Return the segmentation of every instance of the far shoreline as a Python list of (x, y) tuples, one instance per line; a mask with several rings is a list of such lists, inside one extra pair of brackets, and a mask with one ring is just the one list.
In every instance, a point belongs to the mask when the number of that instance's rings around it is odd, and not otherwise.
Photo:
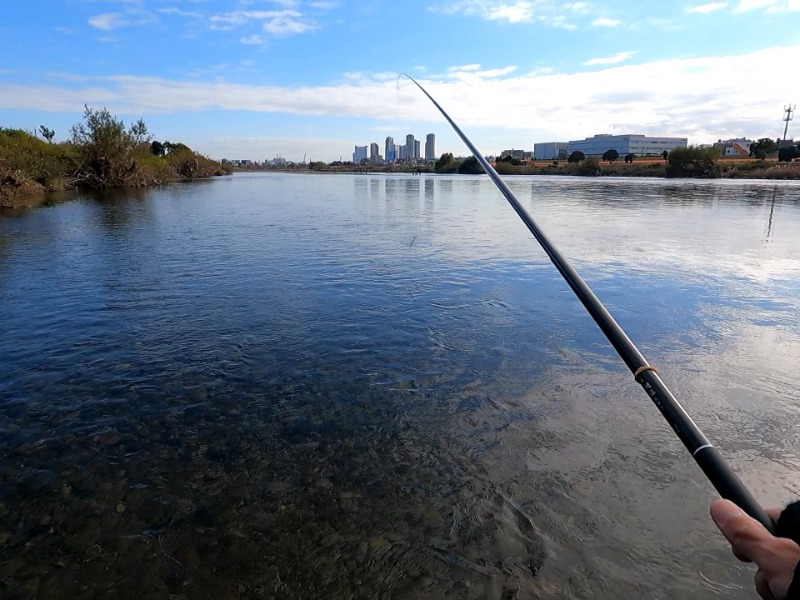
[[(800, 180), (800, 161), (780, 162), (776, 160), (738, 159), (719, 159), (716, 163), (716, 170), (710, 175), (689, 175), (678, 177), (671, 177), (666, 174), (667, 163), (659, 158), (638, 160), (628, 164), (619, 162), (605, 163), (596, 162), (589, 168), (579, 164), (569, 164), (565, 161), (544, 161), (516, 166), (505, 163), (491, 163), (501, 176), (544, 176), (615, 177), (666, 179), (726, 179), (749, 180)], [(459, 173), (455, 168), (447, 171), (436, 171), (430, 163), (415, 167), (410, 165), (358, 166), (352, 165), (311, 167), (301, 165), (286, 167), (271, 166), (233, 167), (233, 173), (267, 172), (305, 174), (350, 174), (357, 175), (384, 174), (417, 176), (428, 175), (484, 174), (483, 172)]]
[[(681, 181), (694, 180), (777, 181), (800, 181), (800, 162), (778, 163), (774, 161), (740, 160), (730, 163), (723, 163), (723, 168), (717, 177), (671, 177), (654, 173), (652, 168), (644, 167), (653, 162), (632, 165), (602, 164), (596, 173), (581, 173), (564, 168), (560, 169), (550, 165), (546, 167), (533, 166), (541, 172), (531, 172), (528, 166), (513, 172), (500, 172), (501, 176), (527, 176), (538, 177), (551, 176), (595, 179), (612, 178), (632, 178)], [(150, 185), (109, 188), (105, 190), (49, 190), (37, 183), (28, 181), (18, 182), (1, 182), (0, 191), (0, 215), (23, 209), (30, 209), (67, 200), (72, 196), (83, 193), (95, 194), (104, 191), (124, 191), (149, 189), (183, 183), (207, 181), (226, 177), (225, 174), (190, 179), (177, 178), (156, 182)], [(261, 167), (245, 168), (237, 167), (229, 174), (270, 173), (305, 175), (391, 175), (417, 177), (426, 176), (463, 175), (458, 173), (438, 173), (432, 169), (426, 170), (397, 169), (388, 167), (367, 169), (363, 168), (343, 167), (316, 169), (297, 167)], [(481, 176), (486, 173), (473, 173)]]

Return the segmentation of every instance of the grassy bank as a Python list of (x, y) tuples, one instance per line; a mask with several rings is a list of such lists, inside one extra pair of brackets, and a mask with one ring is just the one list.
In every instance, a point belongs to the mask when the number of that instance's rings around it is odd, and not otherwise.
[(39, 203), (45, 192), (74, 189), (93, 190), (156, 185), (174, 181), (209, 177), (231, 173), (229, 168), (194, 151), (185, 144), (153, 141), (143, 121), (139, 121), (128, 127), (104, 110), (92, 110), (87, 107), (83, 121), (73, 126), (69, 140), (53, 144), (54, 133), (45, 127), (41, 127), (41, 136), (23, 130), (0, 128), (0, 207), (4, 208)]
[[(676, 153), (666, 161), (662, 158), (648, 157), (637, 158), (630, 162), (619, 161), (603, 162), (592, 156), (573, 164), (565, 160), (555, 161), (541, 161), (514, 164), (500, 159), (493, 165), (500, 175), (538, 175), (605, 177), (655, 177), (765, 179), (800, 180), (800, 162), (780, 162), (773, 159), (762, 160), (739, 158), (720, 158), (702, 149), (689, 148)], [(474, 158), (455, 158), (447, 153), (434, 164), (361, 165), (337, 162), (332, 163), (314, 162), (308, 165), (297, 164), (283, 167), (267, 167), (260, 165), (233, 168), (237, 171), (266, 171), (344, 173), (404, 173), (479, 174), (483, 172)]]
[(758, 160), (713, 160), (703, 164), (672, 165), (662, 160), (636, 160), (631, 163), (618, 162), (604, 163), (591, 157), (579, 163), (569, 164), (565, 161), (524, 165), (513, 165), (507, 162), (497, 162), (495, 168), (501, 175), (548, 175), (581, 176), (650, 177), (732, 178), (745, 179), (767, 179), (800, 180), (800, 162), (781, 162)]

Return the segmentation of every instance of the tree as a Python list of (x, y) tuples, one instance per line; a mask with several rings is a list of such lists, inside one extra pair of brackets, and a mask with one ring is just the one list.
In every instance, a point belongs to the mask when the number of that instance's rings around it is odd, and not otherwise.
[(778, 151), (778, 146), (771, 138), (762, 138), (750, 145), (750, 156), (754, 157), (760, 160), (764, 160), (769, 155)]
[(619, 152), (614, 149), (609, 149), (602, 155), (602, 159), (610, 164), (619, 158)]
[(577, 174), (583, 176), (596, 176), (600, 174), (601, 170), (597, 156), (590, 156), (585, 159), (579, 166), (577, 170)]
[(147, 131), (143, 121), (139, 120), (127, 130), (123, 122), (112, 116), (107, 109), (95, 110), (85, 106), (84, 121), (73, 126), (71, 130), (71, 142), (79, 147), (82, 163), (78, 171), (78, 184), (83, 187), (96, 188), (125, 187), (138, 179), (138, 166), (133, 155), (137, 147), (147, 139)]
[(484, 170), (483, 169), (474, 156), (470, 156), (463, 161), (461, 163), (458, 167), (458, 174), (483, 174)]
[(779, 149), (778, 154), (778, 162), (790, 162), (797, 158), (800, 158), (800, 148), (793, 146), (787, 146)]
[(627, 153), (624, 159), (626, 163), (633, 164), (635, 157), (636, 159), (636, 155), (632, 153)]
[(716, 148), (702, 148), (694, 146), (676, 148), (669, 154), (668, 163), (666, 170), (666, 177), (714, 177), (718, 175), (719, 171), (716, 164), (716, 160), (719, 156), (719, 150)]
[(54, 130), (50, 129), (42, 124), (39, 128), (39, 130), (42, 136), (48, 143), (52, 143), (55, 134)]
[(154, 139), (150, 146), (150, 151), (152, 155), (159, 156), (164, 156), (166, 153), (166, 146), (162, 143)]
[(444, 167), (449, 163), (454, 160), (453, 153), (444, 153), (435, 163), (435, 169), (438, 170)]
[(665, 150), (662, 152), (662, 156), (665, 162), (667, 162), (670, 154), (669, 151)]
[(130, 126), (129, 133), (133, 140), (137, 144), (141, 144), (149, 142), (151, 138), (149, 136), (145, 122), (141, 118)]
[(585, 160), (586, 158), (585, 154), (578, 150), (571, 152), (568, 158), (568, 163), (572, 164), (579, 163)]
[(496, 162), (506, 162), (511, 164), (515, 166), (519, 166), (521, 163), (521, 161), (515, 158), (511, 155), (509, 155), (511, 154), (500, 157)]

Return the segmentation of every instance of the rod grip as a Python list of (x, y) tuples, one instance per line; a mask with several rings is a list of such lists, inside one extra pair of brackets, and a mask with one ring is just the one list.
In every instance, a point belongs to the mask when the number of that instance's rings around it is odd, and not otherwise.
[(708, 445), (700, 448), (694, 454), (694, 459), (723, 499), (730, 500), (750, 516), (758, 521), (772, 534), (776, 533), (775, 524), (755, 499), (713, 446)]

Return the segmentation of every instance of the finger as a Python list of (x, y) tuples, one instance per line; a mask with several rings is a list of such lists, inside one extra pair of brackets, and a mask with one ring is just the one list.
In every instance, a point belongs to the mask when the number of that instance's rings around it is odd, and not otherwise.
[(753, 562), (752, 560), (738, 551), (736, 547), (732, 545), (731, 550), (735, 557), (739, 560), (743, 562)]
[(767, 514), (773, 521), (777, 522), (783, 510), (782, 508), (773, 507), (765, 509)]
[(713, 520), (723, 534), (733, 547), (736, 555), (741, 560), (752, 561), (758, 550), (775, 538), (757, 521), (748, 516), (732, 502), (725, 500), (719, 500), (712, 503), (710, 511)]
[(763, 600), (776, 600), (769, 585), (767, 578), (761, 570), (758, 570), (754, 578), (756, 590)]

